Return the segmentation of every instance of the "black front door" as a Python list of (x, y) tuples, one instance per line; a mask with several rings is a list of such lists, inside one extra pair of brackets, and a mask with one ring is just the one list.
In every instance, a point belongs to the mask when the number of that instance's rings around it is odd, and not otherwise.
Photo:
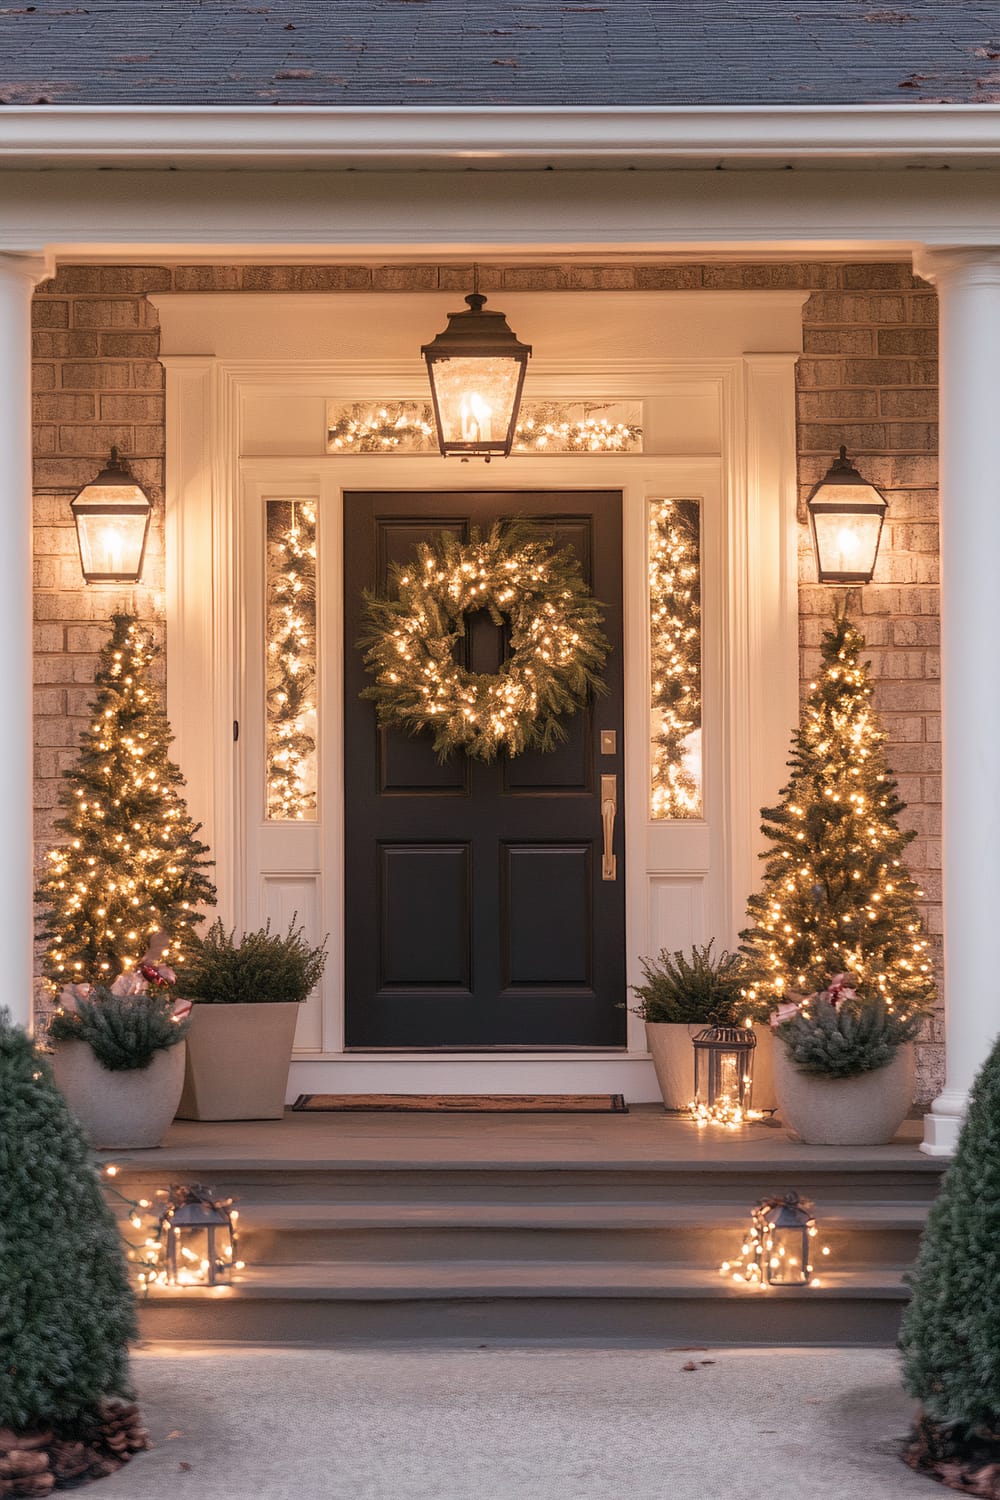
[[(625, 1045), (623, 762), (621, 492), (352, 492), (345, 496), (346, 1037), (349, 1048), (445, 1049), (614, 1047)], [(388, 564), (409, 560), (416, 545), (449, 530), (466, 539), (472, 525), (486, 531), (495, 519), (532, 516), (562, 545), (573, 546), (593, 594), (602, 602), (611, 651), (604, 673), (608, 692), (566, 721), (569, 739), (552, 753), (530, 752), (488, 765), (459, 754), (439, 764), (428, 737), (377, 730), (374, 705), (358, 696), (369, 681), (356, 643), (363, 632), (363, 588), (385, 588)], [(503, 654), (503, 636), (483, 610), (468, 622), (469, 665), (473, 671), (496, 672)], [(618, 812), (613, 824), (617, 879), (603, 879), (602, 777), (616, 777)]]

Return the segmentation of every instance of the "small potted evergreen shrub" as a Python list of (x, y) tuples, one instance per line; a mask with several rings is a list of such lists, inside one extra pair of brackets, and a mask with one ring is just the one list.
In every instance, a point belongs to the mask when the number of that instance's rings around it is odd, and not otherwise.
[(37, 1495), (115, 1470), (149, 1442), (129, 1393), (128, 1345), (137, 1335), (134, 1301), (118, 1228), (102, 1193), (87, 1144), (52, 1076), (50, 1066), (23, 1030), (12, 1025), (6, 1012), (0, 1009), (0, 1350), (0, 1494)]
[(784, 1123), (806, 1144), (835, 1145), (872, 1145), (890, 1142), (906, 1115), (913, 1099), (915, 1068), (913, 1042), (922, 1021), (918, 1015), (894, 1013), (881, 997), (864, 999), (852, 989), (845, 974), (835, 976), (825, 991), (781, 1005), (771, 1018), (778, 1043), (774, 1053), (774, 1071), (778, 1105)]
[[(639, 1003), (632, 1010), (645, 1021), (646, 1038), (666, 1110), (687, 1110), (694, 1097), (694, 1068), (692, 1040), (697, 1031), (713, 1024), (742, 1025), (748, 1012), (743, 993), (744, 981), (741, 956), (724, 951), (714, 957), (714, 940), (704, 947), (693, 946), (689, 957), (682, 951), (661, 950), (655, 959), (640, 959), (645, 982), (632, 987)], [(769, 1047), (755, 1049), (753, 1101), (755, 1107), (770, 1108)], [(763, 1067), (759, 1075), (757, 1066), (763, 1059)]]
[(293, 918), (285, 935), (272, 934), (269, 921), (264, 928), (243, 935), (238, 943), (218, 919), (202, 937), (196, 938), (184, 976), (185, 995), (193, 1002), (185, 1079), (179, 1116), (203, 1120), (281, 1119), (298, 1009), (321, 978), (326, 960), (325, 944), (310, 946)]
[(107, 1149), (158, 1147), (176, 1111), (183, 1086), (188, 1006), (160, 988), (151, 991), (151, 981), (139, 972), (121, 977), (111, 986), (81, 984), (65, 987), (48, 1025), (54, 1077), (93, 1147)]

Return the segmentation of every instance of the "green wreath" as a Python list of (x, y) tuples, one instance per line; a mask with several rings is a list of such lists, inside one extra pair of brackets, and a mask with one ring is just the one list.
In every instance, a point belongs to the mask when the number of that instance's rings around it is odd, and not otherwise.
[[(375, 701), (379, 723), (415, 734), (430, 728), (441, 760), (457, 750), (489, 763), (502, 750), (512, 757), (532, 747), (549, 752), (567, 736), (562, 719), (584, 705), (590, 692), (606, 691), (599, 672), (611, 647), (600, 628), (603, 618), (568, 547), (558, 551), (552, 541), (526, 522), (496, 523), (485, 537), (473, 527), (468, 543), (445, 531), (435, 544), (419, 544), (410, 563), (391, 566), (388, 595), (365, 593), (368, 630), (358, 643), (374, 681), (361, 695)], [(466, 635), (466, 616), (485, 608), (496, 625), (509, 627), (507, 659), (496, 674), (476, 674), (459, 663), (456, 648)]]

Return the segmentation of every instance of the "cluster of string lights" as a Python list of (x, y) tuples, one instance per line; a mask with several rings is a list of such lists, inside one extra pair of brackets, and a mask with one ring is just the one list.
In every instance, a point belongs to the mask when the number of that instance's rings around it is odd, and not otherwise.
[[(626, 453), (640, 449), (643, 429), (640, 424), (613, 420), (599, 413), (603, 408), (586, 409), (580, 417), (567, 416), (565, 403), (548, 402), (522, 408), (522, 415), (516, 427), (512, 450), (516, 453)], [(328, 447), (333, 452), (361, 454), (436, 450), (437, 443), (431, 405), (416, 402), (394, 401), (368, 407), (358, 403), (328, 427)]]
[[(763, 1199), (753, 1207), (749, 1226), (738, 1257), (721, 1263), (718, 1274), (734, 1282), (761, 1289), (785, 1285), (820, 1287), (821, 1281), (815, 1270), (812, 1245), (819, 1234), (811, 1203), (793, 1193), (785, 1196)], [(830, 1255), (830, 1246), (822, 1245), (819, 1253), (824, 1259)]]
[(269, 820), (308, 820), (316, 816), (316, 716), (316, 507), (307, 501), (271, 501), (267, 507), (268, 529), (266, 704), (266, 796)]
[[(191, 1287), (208, 1283), (210, 1269), (203, 1248), (181, 1243), (175, 1259), (179, 1264), (173, 1269), (168, 1252), (168, 1241), (175, 1212), (198, 1189), (178, 1188), (156, 1188), (152, 1198), (133, 1197), (121, 1191), (118, 1165), (110, 1162), (100, 1169), (105, 1194), (118, 1209), (120, 1231), (127, 1260), (134, 1269), (135, 1281), (141, 1293), (146, 1294), (154, 1287), (172, 1285)], [(217, 1269), (228, 1279), (232, 1272), (245, 1270), (245, 1262), (237, 1257), (236, 1228), (240, 1215), (230, 1199), (212, 1200), (211, 1206), (228, 1220), (229, 1232), (219, 1252), (222, 1261)]]
[(653, 819), (693, 818), (702, 816), (700, 737), (702, 717), (700, 564), (700, 518), (698, 501), (663, 499), (652, 501), (649, 508), (648, 569), (651, 645), (651, 815)]

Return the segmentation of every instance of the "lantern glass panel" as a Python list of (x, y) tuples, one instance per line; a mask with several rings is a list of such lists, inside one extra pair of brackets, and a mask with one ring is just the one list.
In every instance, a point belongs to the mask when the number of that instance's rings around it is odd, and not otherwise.
[(88, 487), (87, 500), (75, 503), (73, 509), (79, 543), (82, 570), (87, 581), (137, 581), (141, 572), (150, 508), (145, 501), (135, 504), (123, 504), (121, 490), (108, 490), (109, 499), (101, 504), (95, 497), (96, 486)]
[(870, 579), (875, 567), (883, 521), (884, 507), (870, 507), (849, 512), (844, 509), (811, 509), (820, 581)]
[(166, 1221), (168, 1280), (170, 1284), (183, 1286), (212, 1285), (228, 1282), (235, 1264), (235, 1244), (232, 1223), (225, 1211), (207, 1203), (180, 1204)]
[(694, 1040), (695, 1082), (695, 1103), (712, 1110), (725, 1103), (748, 1110), (751, 1102), (753, 1057), (756, 1040), (751, 1029), (733, 1027), (714, 1027), (702, 1032)]
[(766, 1269), (768, 1282), (773, 1285), (805, 1284), (810, 1278), (809, 1249), (809, 1235), (805, 1228), (797, 1226), (775, 1227), (769, 1229), (766, 1245)]
[(460, 356), (428, 360), (442, 444), (460, 450), (505, 451), (511, 436), (524, 369), (524, 359), (500, 356), (486, 357)]

